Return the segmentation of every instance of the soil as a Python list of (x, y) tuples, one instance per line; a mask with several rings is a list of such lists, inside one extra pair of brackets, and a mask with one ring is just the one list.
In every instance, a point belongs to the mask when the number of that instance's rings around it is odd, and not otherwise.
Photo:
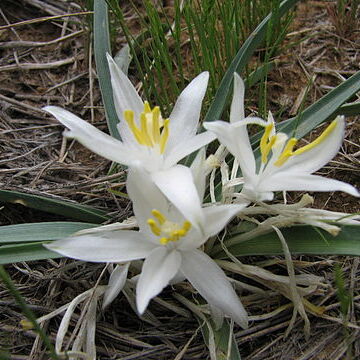
[[(62, 136), (63, 127), (40, 109), (47, 104), (59, 105), (87, 120), (104, 132), (107, 128), (91, 49), (89, 45), (90, 33), (89, 15), (78, 3), (69, 1), (1, 0), (0, 11), (0, 182), (2, 189), (19, 191), (94, 206), (111, 214), (111, 222), (124, 220), (131, 215), (131, 207), (127, 199), (115, 196), (114, 191), (125, 191), (126, 170), (120, 168), (110, 169), (110, 162), (94, 154), (75, 141), (65, 140)], [(360, 359), (359, 325), (359, 259), (350, 257), (298, 257), (294, 261), (297, 273), (323, 276), (327, 287), (314, 291), (307, 299), (314, 305), (327, 307), (325, 315), (309, 314), (311, 325), (310, 337), (305, 336), (303, 320), (298, 316), (288, 336), (286, 330), (290, 323), (292, 312), (288, 309), (266, 320), (254, 321), (246, 331), (236, 327), (234, 333), (243, 359), (253, 360), (270, 359)], [(280, 55), (276, 56), (276, 66), (268, 78), (269, 107), (275, 114), (281, 112), (282, 120), (292, 116), (303, 106), (308, 106), (360, 69), (359, 17), (351, 24), (340, 19), (336, 12), (336, 1), (301, 1), (296, 10), (292, 26)], [(158, 300), (152, 301), (147, 318), (140, 319), (129, 304), (132, 300), (131, 296), (119, 296), (105, 312), (99, 312), (96, 337), (98, 359), (205, 359), (209, 356), (196, 320), (185, 310), (171, 311), (168, 304), (183, 307), (172, 295), (173, 289), (166, 289)], [(94, 286), (103, 270), (103, 265), (85, 263), (68, 259), (57, 259), (7, 265), (6, 268), (24, 299), (37, 316), (43, 316), (70, 301), (77, 295)], [(0, 352), (11, 353), (11, 359), (47, 359), (44, 344), (33, 330), (24, 330), (19, 323), (25, 317), (4, 285), (0, 283)], [(340, 152), (319, 174), (351, 183), (360, 189), (360, 130), (359, 117), (347, 118), (346, 136)], [(0, 224), (5, 225), (33, 222), (70, 220), (63, 216), (53, 215), (25, 207), (20, 204), (4, 203), (0, 216)], [(314, 207), (353, 213), (360, 211), (358, 200), (344, 193), (316, 193)], [(345, 284), (353, 299), (349, 319), (353, 327), (345, 326), (346, 321), (341, 319), (334, 283), (334, 264), (339, 264), (344, 274)], [(277, 293), (266, 299), (250, 295), (244, 291), (244, 305), (252, 316), (268, 313), (287, 303), (287, 299)], [(282, 257), (252, 257), (241, 260), (248, 264), (263, 266), (279, 274), (285, 272)], [(42, 327), (54, 341), (61, 317), (56, 317)], [(192, 297), (191, 286), (181, 285), (177, 287), (183, 296)], [(137, 30), (136, 14), (128, 10), (126, 14)], [(302, 194), (291, 193), (289, 199), (296, 202)], [(116, 40), (116, 47), (124, 43), (124, 39), (120, 34)], [(254, 110), (258, 101), (251, 99), (249, 109)], [(101, 277), (101, 284), (107, 284), (108, 272)], [(320, 130), (315, 130), (306, 141), (317, 135)], [(136, 73), (131, 73), (131, 78), (136, 80)], [(359, 101), (357, 95), (350, 101)]]

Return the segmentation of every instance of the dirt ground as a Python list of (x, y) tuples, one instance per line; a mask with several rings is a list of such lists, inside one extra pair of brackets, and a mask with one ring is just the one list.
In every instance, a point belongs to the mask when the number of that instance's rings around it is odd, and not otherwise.
[[(89, 16), (82, 7), (71, 1), (2, 0), (0, 6), (0, 178), (1, 188), (69, 200), (94, 206), (107, 211), (112, 217), (111, 222), (124, 220), (132, 213), (128, 201), (115, 196), (111, 190), (124, 190), (125, 173), (120, 169), (109, 176), (110, 162), (90, 152), (75, 141), (65, 140), (62, 136), (63, 127), (40, 109), (47, 104), (63, 106), (106, 132), (106, 125), (89, 38)], [(360, 309), (359, 259), (350, 257), (297, 257), (295, 263), (298, 273), (323, 275), (328, 288), (315, 291), (308, 299), (311, 303), (327, 308), (323, 316), (310, 315), (311, 335), (307, 340), (303, 330), (303, 321), (299, 317), (289, 336), (284, 336), (291, 317), (291, 311), (284, 311), (269, 319), (253, 322), (247, 330), (235, 329), (235, 336), (243, 359), (251, 360), (272, 359), (306, 360), (311, 359), (360, 359), (359, 325)], [(269, 77), (269, 106), (273, 111), (283, 109), (283, 119), (297, 114), (311, 78), (313, 82), (304, 104), (309, 105), (360, 69), (360, 18), (353, 24), (340, 23), (334, 12), (334, 1), (302, 1), (296, 10), (294, 22), (286, 40), (286, 45)], [(171, 311), (162, 300), (181, 306), (172, 296), (173, 290), (167, 289), (149, 308), (152, 315), (144, 320), (138, 318), (125, 296), (120, 296), (107, 310), (99, 315), (97, 331), (98, 359), (205, 359), (209, 356), (196, 320), (185, 309), (182, 313)], [(103, 269), (102, 265), (64, 259), (14, 264), (6, 267), (19, 290), (33, 311), (40, 317), (70, 301), (78, 294), (93, 287)], [(20, 322), (24, 316), (4, 286), (0, 283), (0, 349), (12, 353), (11, 359), (47, 359), (42, 343), (33, 331), (21, 329)], [(321, 170), (320, 174), (348, 182), (360, 188), (360, 123), (358, 117), (347, 119), (346, 138), (338, 156)], [(0, 219), (1, 225), (68, 219), (26, 208), (20, 204), (3, 204)], [(353, 327), (344, 327), (335, 293), (333, 265), (339, 263), (345, 275), (345, 284), (354, 298), (349, 319)], [(347, 212), (360, 212), (358, 200), (344, 193), (329, 194), (315, 194), (315, 207)], [(271, 299), (255, 298), (245, 292), (243, 299), (244, 305), (251, 315), (269, 313), (288, 301), (276, 293)], [(241, 260), (250, 264), (264, 264), (265, 260), (272, 263), (267, 267), (277, 273), (283, 273), (284, 263), (281, 257), (252, 257)], [(53, 340), (61, 318), (55, 318), (43, 326)], [(191, 289), (184, 284), (177, 288), (182, 294), (191, 295)], [(121, 44), (124, 40), (120, 33), (116, 44)], [(295, 201), (301, 194), (293, 194), (289, 197)], [(251, 100), (251, 108), (256, 107), (256, 100)], [(107, 273), (100, 282), (106, 284)], [(136, 80), (136, 73), (130, 73), (132, 79)]]

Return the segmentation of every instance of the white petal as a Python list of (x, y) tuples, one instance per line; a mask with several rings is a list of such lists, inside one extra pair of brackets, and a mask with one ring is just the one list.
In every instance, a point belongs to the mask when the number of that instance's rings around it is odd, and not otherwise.
[(192, 137), (196, 133), (198, 125), (202, 103), (207, 87), (209, 76), (209, 72), (203, 72), (193, 79), (182, 92), (177, 100), (170, 117), (168, 147), (171, 148), (177, 145), (178, 142), (189, 137)]
[(103, 309), (107, 307), (118, 295), (123, 288), (125, 284), (127, 278), (128, 270), (130, 263), (131, 262), (129, 262), (124, 265), (117, 265), (110, 275), (109, 283), (104, 295), (102, 307)]
[(190, 167), (190, 168), (192, 172), (195, 185), (198, 192), (199, 198), (201, 201), (204, 197), (204, 195), (206, 187), (206, 169), (205, 156), (206, 156), (205, 152), (205, 148), (201, 148), (203, 149), (200, 149)]
[(194, 251), (183, 252), (181, 270), (190, 282), (207, 301), (210, 304), (218, 308), (229, 316), (243, 328), (247, 328), (248, 324), (248, 320), (247, 313), (230, 283), (225, 274), (215, 262), (208, 256), (204, 253), (198, 250), (192, 250)]
[(236, 73), (234, 73), (234, 85), (233, 96), (230, 113), (230, 123), (232, 123), (241, 120), (245, 118), (244, 106), (244, 102), (245, 86), (243, 81), (241, 77)]
[(74, 236), (56, 241), (43, 246), (62, 255), (80, 260), (94, 262), (122, 262), (129, 261), (146, 257), (154, 247), (152, 243), (147, 241), (139, 232), (126, 230), (104, 232), (93, 235), (84, 235)]
[(182, 165), (177, 165), (169, 169), (151, 174), (152, 178), (160, 190), (169, 200), (182, 214), (184, 218), (191, 222), (194, 227), (203, 228), (204, 218), (198, 193), (194, 183), (191, 170), (189, 168)]
[(131, 142), (135, 141), (134, 137), (123, 118), (123, 114), (125, 110), (130, 110), (134, 111), (135, 121), (139, 121), (140, 114), (143, 110), (143, 102), (132, 84), (129, 79), (117, 65), (110, 55), (107, 53), (107, 58), (110, 72), (111, 76), (111, 80), (113, 92), (114, 103), (118, 117), (120, 121), (118, 128), (122, 139), (126, 142)]
[(256, 166), (254, 155), (251, 146), (246, 126), (242, 126), (240, 121), (232, 124), (222, 121), (214, 121), (212, 122), (207, 122), (203, 124), (205, 128), (215, 133), (221, 143), (235, 156), (239, 163), (243, 175), (246, 179), (250, 179), (255, 176)]
[(219, 205), (211, 206), (203, 208), (205, 216), (205, 228), (207, 237), (211, 237), (211, 236), (215, 235), (223, 229), (231, 219), (235, 217), (235, 215), (240, 213), (246, 206), (246, 204), (242, 205)]
[(168, 153), (166, 153), (164, 168), (171, 167), (177, 163), (186, 156), (190, 154), (213, 141), (217, 137), (211, 132), (207, 131), (200, 134), (190, 137), (192, 138), (187, 138), (179, 140), (178, 144), (172, 148), (170, 150)]
[(278, 167), (278, 171), (287, 171), (306, 173), (310, 174), (318, 170), (331, 160), (337, 153), (344, 139), (345, 121), (343, 115), (336, 118), (336, 126), (330, 134), (320, 143), (311, 149), (301, 154), (292, 156), (282, 166)]
[(137, 308), (140, 314), (144, 312), (150, 300), (157, 295), (168, 285), (170, 281), (177, 273), (181, 264), (181, 256), (179, 252), (175, 250), (169, 252), (165, 246), (159, 246), (153, 250), (145, 260), (140, 277), (137, 284), (137, 291), (136, 296)]
[(47, 106), (42, 109), (52, 114), (59, 121), (69, 129), (65, 134), (66, 137), (74, 138), (86, 147), (95, 153), (105, 158), (118, 163), (126, 165), (129, 165), (133, 158), (132, 154), (127, 149), (122, 142), (104, 133), (85, 121), (68, 111), (59, 107), (53, 106)]
[(274, 174), (270, 177), (262, 180), (258, 187), (258, 191), (323, 191), (327, 192), (338, 191), (342, 191), (354, 196), (359, 197), (360, 193), (351, 185), (344, 182), (315, 175), (307, 175), (281, 172), (281, 173)]

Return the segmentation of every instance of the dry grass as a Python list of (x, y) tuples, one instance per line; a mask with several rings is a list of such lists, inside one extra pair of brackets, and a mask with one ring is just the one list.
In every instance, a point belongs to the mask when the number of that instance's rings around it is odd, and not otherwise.
[[(0, 125), (1, 130), (0, 181), (2, 188), (67, 199), (105, 209), (113, 216), (113, 221), (124, 219), (130, 214), (129, 202), (112, 196), (111, 189), (122, 190), (125, 174), (120, 170), (108, 176), (109, 162), (91, 153), (76, 142), (63, 140), (61, 126), (40, 110), (45, 104), (60, 105), (88, 120), (101, 129), (105, 130), (106, 126), (93, 64), (89, 50), (89, 35), (86, 16), (76, 4), (66, 1), (42, 1), (24, 0), (17, 3), (2, 0), (0, 7)], [(277, 292), (263, 287), (263, 293), (256, 296), (246, 291), (242, 294), (245, 306), (251, 316), (258, 317), (246, 331), (235, 327), (235, 336), (240, 346), (243, 359), (253, 360), (268, 359), (355, 359), (360, 357), (359, 330), (359, 261), (350, 257), (299, 257), (294, 263), (297, 274), (314, 274), (324, 276), (327, 289), (316, 289), (306, 298), (315, 305), (325, 306), (326, 310), (323, 316), (310, 315), (312, 336), (306, 340), (303, 330), (303, 322), (299, 319), (288, 337), (284, 335), (291, 319), (291, 307), (267, 319), (261, 319), (262, 315), (273, 311), (289, 302)], [(354, 34), (339, 34), (329, 19), (328, 1), (310, 1), (299, 5), (293, 31), (288, 37), (288, 43), (303, 41), (278, 57), (277, 67), (269, 79), (270, 108), (275, 111), (282, 109), (285, 117), (297, 112), (302, 102), (311, 103), (320, 97), (346, 77), (359, 70), (360, 54), (360, 41)], [(199, 325), (187, 310), (174, 298), (172, 289), (168, 289), (151, 303), (146, 318), (140, 320), (130, 306), (132, 295), (121, 296), (98, 318), (97, 335), (98, 359), (204, 359), (209, 356), (199, 331)], [(102, 272), (104, 266), (66, 259), (12, 264), (7, 268), (26, 301), (38, 316), (46, 314), (68, 302), (76, 295), (92, 287)], [(0, 347), (13, 353), (11, 359), (46, 359), (42, 344), (34, 332), (22, 330), (18, 322), (24, 317), (6, 289), (0, 283)], [(321, 172), (359, 186), (360, 130), (358, 119), (349, 119), (346, 139), (340, 154)], [(340, 263), (345, 274), (347, 287), (354, 299), (348, 318), (355, 327), (347, 328), (342, 323), (334, 287), (333, 268), (334, 263)], [(61, 218), (7, 203), (0, 215), (1, 224), (47, 221)], [(359, 212), (358, 202), (346, 195), (337, 193), (316, 195), (316, 206), (339, 211)], [(284, 261), (280, 258), (267, 258), (251, 257), (242, 262), (264, 267), (278, 274), (285, 274)], [(53, 339), (59, 324), (59, 317), (43, 325)], [(191, 296), (192, 288), (183, 284), (176, 286), (180, 293)], [(310, 79), (314, 80), (308, 98), (304, 99), (305, 89)], [(256, 99), (249, 107), (257, 107)], [(295, 194), (291, 196), (295, 201), (299, 195)], [(106, 283), (107, 272), (101, 283)]]

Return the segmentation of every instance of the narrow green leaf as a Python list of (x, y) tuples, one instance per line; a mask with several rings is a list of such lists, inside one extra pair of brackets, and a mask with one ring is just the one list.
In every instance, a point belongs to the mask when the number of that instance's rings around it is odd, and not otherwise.
[(116, 126), (119, 121), (116, 112), (113, 97), (110, 73), (106, 57), (106, 53), (111, 54), (109, 28), (108, 11), (108, 7), (105, 0), (96, 0), (94, 3), (94, 27), (93, 31), (94, 41), (94, 51), (97, 73), (103, 102), (105, 109), (107, 123), (109, 131), (112, 137), (121, 140), (119, 133)]
[[(306, 225), (296, 225), (290, 228), (285, 228), (281, 230), (286, 240), (292, 254), (330, 255), (347, 255), (360, 256), (360, 225), (341, 225), (335, 224), (342, 229), (337, 236), (333, 236), (324, 230)], [(275, 232), (271, 232), (253, 239), (236, 244), (228, 247), (228, 250), (235, 256), (264, 255), (278, 255), (283, 253), (280, 240)], [(220, 247), (216, 247), (211, 255), (217, 258), (222, 258), (227, 257), (225, 253)], [(225, 240), (225, 246), (227, 241), (234, 243), (237, 237), (236, 236)]]
[(39, 223), (32, 223), (12, 225), (2, 226), (0, 234), (0, 244), (12, 243), (29, 242), (49, 240), (55, 240), (69, 236), (74, 233), (81, 230), (95, 227), (99, 224), (93, 224), (77, 222), (41, 222)]
[(109, 219), (106, 215), (105, 211), (74, 203), (47, 197), (7, 190), (0, 190), (0, 202), (7, 202), (16, 204), (20, 204), (27, 207), (72, 218), (80, 221), (91, 222), (99, 224)]
[(59, 254), (49, 250), (44, 247), (42, 242), (35, 242), (33, 243), (20, 244), (12, 245), (6, 245), (0, 246), (0, 264), (7, 264), (26, 261), (30, 261), (47, 259), (58, 258), (63, 257)]
[(248, 88), (252, 87), (254, 85), (258, 82), (265, 78), (270, 71), (274, 68), (275, 62), (276, 61), (271, 61), (267, 63), (260, 66), (250, 74), (249, 75), (245, 81), (245, 87)]
[(337, 110), (333, 116), (334, 117), (338, 116), (336, 115), (352, 116), (356, 116), (360, 114), (360, 102), (353, 102), (355, 103), (351, 103), (343, 105)]
[[(230, 327), (228, 320), (224, 319), (222, 326), (218, 329), (215, 328), (213, 321), (210, 320), (204, 321), (203, 316), (199, 317), (196, 313), (194, 313), (195, 317), (198, 321), (200, 325), (204, 341), (210, 351), (214, 351), (216, 355), (216, 359), (221, 360), (241, 360), (240, 353), (236, 342)], [(229, 341), (231, 341), (230, 350), (229, 349)]]
[[(256, 28), (247, 39), (232, 61), (221, 82), (214, 99), (205, 117), (205, 121), (211, 121), (220, 119), (225, 106), (228, 95), (232, 84), (234, 71), (241, 72), (247, 64), (254, 52), (264, 40), (266, 34), (266, 30), (272, 14), (270, 13)], [(280, 17), (282, 16), (294, 6), (299, 0), (284, 0), (280, 5), (276, 15)]]

